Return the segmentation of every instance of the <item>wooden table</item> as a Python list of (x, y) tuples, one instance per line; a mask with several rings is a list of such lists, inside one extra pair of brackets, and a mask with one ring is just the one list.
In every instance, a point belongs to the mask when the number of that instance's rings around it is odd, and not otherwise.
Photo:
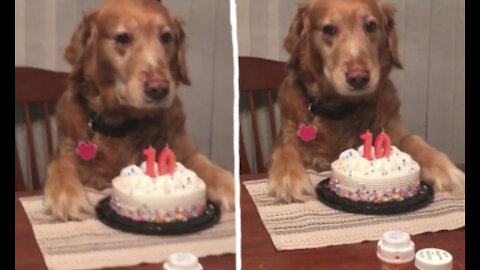
[[(362, 243), (301, 250), (285, 251), (277, 251), (274, 246), (262, 222), (251, 197), (243, 184), (241, 184), (241, 200), (242, 260), (242, 269), (249, 270), (335, 270), (339, 269), (354, 270), (381, 269), (381, 264), (376, 255), (376, 242), (372, 241)], [(465, 227), (452, 231), (444, 231), (411, 236), (417, 250), (430, 247), (445, 249), (453, 255), (453, 270), (465, 270)], [(253, 180), (267, 178), (266, 174), (241, 176), (241, 181)], [(465, 171), (464, 166), (458, 166)]]
[[(40, 192), (29, 191), (31, 192), (17, 192), (15, 195), (15, 269), (47, 269), (40, 251), (33, 234), (32, 228), (24, 210), (18, 198), (21, 197), (36, 195), (40, 194)], [(224, 255), (222, 256), (212, 256), (201, 258), (199, 260), (205, 270), (235, 270), (235, 255)], [(158, 270), (163, 269), (161, 264), (143, 264), (139, 266), (115, 268), (108, 268), (113, 269)]]

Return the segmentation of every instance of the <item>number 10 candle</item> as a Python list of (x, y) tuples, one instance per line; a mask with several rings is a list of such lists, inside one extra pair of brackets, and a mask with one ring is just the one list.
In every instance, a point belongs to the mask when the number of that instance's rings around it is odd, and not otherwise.
[[(391, 149), (391, 141), (390, 137), (383, 131), (376, 137), (374, 146), (375, 158), (389, 157)], [(363, 157), (369, 160), (373, 159), (371, 152), (372, 142), (372, 134), (368, 131), (360, 135), (360, 137), (364, 142), (363, 153)]]
[[(167, 145), (160, 153), (157, 160), (158, 171), (159, 175), (173, 174), (176, 166), (176, 158), (174, 153), (170, 150)], [(146, 170), (145, 174), (146, 174), (153, 178), (156, 177), (155, 170), (155, 160), (156, 150), (151, 146), (142, 152), (146, 157)]]

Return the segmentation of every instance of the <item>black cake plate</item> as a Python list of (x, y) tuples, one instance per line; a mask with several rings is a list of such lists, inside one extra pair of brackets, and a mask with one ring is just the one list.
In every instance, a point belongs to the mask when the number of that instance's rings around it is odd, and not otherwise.
[(209, 228), (219, 222), (220, 218), (220, 210), (218, 206), (211, 201), (207, 201), (206, 208), (204, 212), (200, 216), (183, 221), (179, 221), (164, 223), (160, 223), (144, 221), (136, 221), (120, 215), (115, 212), (111, 207), (109, 202), (111, 197), (106, 197), (100, 201), (96, 206), (96, 213), (99, 220), (106, 225), (115, 229), (136, 234), (157, 235), (176, 235), (192, 233)]
[(329, 177), (319, 183), (316, 188), (317, 197), (319, 201), (332, 208), (346, 212), (359, 214), (374, 215), (390, 215), (406, 213), (420, 209), (428, 205), (433, 201), (434, 193), (433, 188), (421, 180), (419, 189), (420, 188), (417, 194), (401, 201), (397, 201), (381, 203), (358, 201), (353, 201), (347, 198), (341, 197), (329, 188)]

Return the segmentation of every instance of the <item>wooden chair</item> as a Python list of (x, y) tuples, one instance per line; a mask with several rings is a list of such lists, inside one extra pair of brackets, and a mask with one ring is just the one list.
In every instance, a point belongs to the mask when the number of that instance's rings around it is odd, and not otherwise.
[[(29, 109), (29, 105), (36, 103), (42, 104), (43, 116), (47, 138), (48, 152), (49, 158), (54, 154), (53, 149), (52, 134), (50, 120), (50, 116), (48, 108), (49, 102), (57, 102), (65, 89), (67, 80), (68, 73), (50, 71), (36, 68), (24, 67), (15, 67), (15, 104), (19, 104), (23, 105), (28, 145), (28, 150), (30, 154), (30, 163), (32, 174), (33, 189), (41, 189), (37, 163), (35, 155), (35, 148), (31, 123), (31, 117)], [(17, 145), (15, 139), (15, 191), (26, 190), (24, 179), (22, 173), (18, 155)]]
[[(270, 130), (273, 141), (276, 139), (276, 125), (274, 117), (272, 91), (277, 91), (287, 73), (286, 67), (286, 63), (270, 60), (252, 57), (239, 57), (239, 87), (241, 94), (243, 91), (247, 93), (253, 133), (254, 133), (254, 140), (255, 156), (257, 167), (256, 173), (266, 173), (266, 167), (263, 160), (258, 128), (257, 118), (255, 110), (254, 95), (262, 94), (266, 95), (269, 114)], [(240, 174), (252, 174), (253, 172), (249, 165), (244, 144), (242, 132), (242, 128), (240, 125)]]

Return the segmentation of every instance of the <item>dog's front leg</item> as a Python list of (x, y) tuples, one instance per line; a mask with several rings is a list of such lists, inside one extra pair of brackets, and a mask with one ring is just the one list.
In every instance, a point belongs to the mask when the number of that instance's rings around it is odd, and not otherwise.
[(203, 155), (197, 152), (195, 147), (189, 138), (184, 129), (176, 135), (171, 143), (171, 147), (177, 156), (178, 160), (183, 163), (185, 167), (194, 171), (201, 179), (205, 181), (207, 188), (207, 197), (214, 202), (220, 205), (224, 211), (233, 211), (235, 208), (235, 184), (233, 174), (228, 171), (221, 168), (213, 163)]
[(434, 186), (435, 190), (440, 191), (447, 191), (459, 195), (463, 195), (465, 191), (465, 174), (455, 166), (447, 156), (429, 145), (419, 136), (410, 134), (405, 131), (399, 115), (396, 115), (391, 119), (387, 125), (387, 133), (389, 133), (392, 138), (392, 143), (399, 146), (400, 149), (412, 156), (412, 158), (418, 162), (421, 168), (421, 179)]
[(271, 156), (271, 164), (269, 170), (269, 181), (268, 188), (270, 194), (281, 200), (289, 203), (293, 201), (297, 201), (301, 202), (310, 199), (314, 193), (314, 188), (306, 171), (298, 151), (293, 143), (285, 142), (275, 147), (275, 148)]
[(93, 212), (93, 208), (88, 199), (80, 179), (74, 159), (70, 157), (60, 156), (56, 156), (49, 164), (47, 170), (47, 178), (44, 190), (46, 208), (53, 216), (65, 221), (70, 220), (83, 220), (91, 216)]

